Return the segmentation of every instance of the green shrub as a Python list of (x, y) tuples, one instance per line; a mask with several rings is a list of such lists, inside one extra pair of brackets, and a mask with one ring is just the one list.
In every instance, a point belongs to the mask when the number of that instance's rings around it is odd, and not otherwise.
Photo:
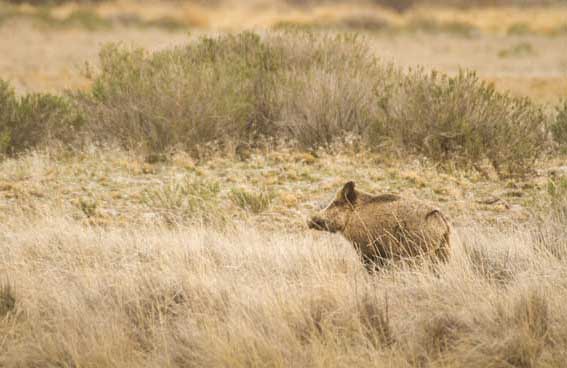
[(455, 77), (418, 70), (406, 72), (381, 62), (359, 36), (347, 34), (321, 34), (297, 31), (270, 32), (262, 36), (252, 33), (203, 38), (186, 46), (151, 54), (139, 49), (131, 50), (115, 45), (108, 46), (101, 53), (101, 70), (89, 92), (75, 95), (75, 100), (86, 117), (91, 138), (103, 142), (114, 142), (128, 148), (139, 148), (157, 154), (177, 146), (189, 152), (199, 152), (200, 147), (226, 143), (253, 142), (267, 137), (288, 141), (306, 148), (327, 147), (349, 136), (364, 138), (371, 148), (382, 152), (388, 145), (397, 152), (422, 154), (437, 162), (450, 160), (470, 167), (488, 159), (500, 174), (526, 173), (541, 153), (547, 137), (546, 117), (541, 108), (528, 100), (502, 94), (470, 72), (461, 72)]
[(493, 86), (479, 80), (474, 72), (460, 72), (457, 76), (452, 77), (434, 72), (428, 74), (422, 70), (415, 70), (401, 77), (401, 82), (391, 85), (383, 102), (385, 118), (376, 122), (370, 133), (371, 144), (380, 147), (387, 142), (403, 150), (421, 154), (440, 162), (448, 160), (456, 161), (470, 166), (487, 159), (501, 175), (527, 171), (542, 152), (546, 139), (546, 117), (541, 108), (526, 99), (516, 98), (496, 92)]
[(562, 150), (567, 151), (567, 100), (565, 100), (562, 105), (557, 108), (557, 115), (555, 120), (552, 124), (550, 128), (552, 135), (554, 139), (559, 145)]
[(0, 154), (15, 154), (54, 140), (64, 143), (71, 143), (76, 140), (76, 133), (83, 120), (80, 114), (68, 100), (62, 97), (46, 94), (29, 94), (18, 98), (8, 83), (0, 80)]
[[(88, 119), (93, 138), (105, 140), (112, 139), (127, 147), (140, 147), (153, 151), (162, 151), (176, 145), (191, 152), (197, 146), (213, 141), (232, 140), (248, 140), (267, 135), (294, 138), (310, 145), (327, 143), (329, 135), (340, 134), (343, 129), (359, 131), (362, 123), (359, 112), (369, 106), (373, 91), (371, 82), (362, 82), (363, 72), (368, 77), (378, 68), (368, 49), (356, 38), (343, 35), (335, 36), (316, 36), (310, 33), (280, 32), (261, 37), (253, 33), (246, 32), (238, 35), (226, 35), (215, 38), (205, 37), (187, 46), (148, 55), (142, 50), (128, 50), (115, 45), (108, 46), (101, 53), (102, 72), (95, 80), (91, 93), (76, 96)], [(335, 110), (330, 111), (326, 108), (315, 110), (309, 108), (328, 102), (337, 103)], [(320, 123), (330, 128), (327, 138), (316, 137), (322, 129)], [(310, 89), (318, 93), (304, 100)], [(304, 116), (308, 107), (310, 116)], [(348, 96), (354, 91), (358, 96)]]
[(114, 45), (106, 47), (101, 53), (102, 74), (95, 80), (91, 95), (78, 98), (86, 112), (90, 115), (89, 124), (95, 137), (105, 140), (114, 139), (126, 147), (142, 146), (151, 151), (162, 151), (174, 145), (190, 150), (196, 145), (228, 137), (239, 139), (252, 132), (260, 123), (262, 108), (271, 106), (261, 98), (266, 95), (265, 84), (269, 82), (269, 78), (262, 78), (271, 71), (272, 56), (257, 46), (259, 40), (250, 34), (237, 39), (233, 37), (217, 41), (207, 38), (196, 44), (147, 56), (143, 50), (127, 50)]

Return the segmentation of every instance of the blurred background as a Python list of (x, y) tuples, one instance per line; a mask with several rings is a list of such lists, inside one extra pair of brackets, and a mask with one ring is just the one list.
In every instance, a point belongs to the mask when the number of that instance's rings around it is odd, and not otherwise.
[(42, 0), (0, 0), (0, 77), (9, 82), (19, 94), (37, 91), (59, 93), (67, 89), (83, 89), (89, 86), (88, 72), (98, 67), (98, 54), (102, 46), (109, 42), (120, 42), (128, 46), (142, 47), (152, 51), (186, 43), (190, 37), (221, 32), (233, 32), (246, 29), (263, 30), (292, 28), (311, 29), (316, 32), (355, 31), (365, 36), (379, 58), (406, 68), (420, 66), (453, 74), (462, 68), (476, 70), (482, 79), (493, 82), (498, 89), (520, 96), (528, 96), (539, 102), (556, 103), (567, 93), (567, 0), (352, 0), (348, 1), (298, 0), (246, 0), (174, 1), (94, 0), (90, 1)]

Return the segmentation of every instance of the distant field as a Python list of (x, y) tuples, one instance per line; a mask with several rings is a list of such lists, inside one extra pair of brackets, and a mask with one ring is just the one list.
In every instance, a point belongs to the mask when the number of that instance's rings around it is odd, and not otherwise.
[(378, 56), (402, 66), (422, 66), (452, 73), (461, 68), (475, 69), (485, 79), (494, 82), (499, 89), (519, 95), (533, 97), (542, 102), (555, 102), (567, 93), (567, 57), (563, 51), (567, 40), (567, 32), (561, 31), (567, 24), (567, 8), (557, 7), (523, 10), (519, 8), (484, 8), (468, 10), (420, 8), (401, 14), (380, 7), (331, 5), (299, 8), (288, 5), (263, 5), (244, 3), (233, 8), (210, 8), (189, 2), (179, 6), (166, 2), (150, 2), (142, 6), (126, 1), (111, 1), (92, 6), (68, 4), (39, 11), (27, 6), (0, 8), (0, 51), (4, 56), (0, 61), (0, 71), (4, 79), (10, 80), (19, 91), (61, 91), (65, 89), (84, 88), (89, 82), (82, 74), (86, 61), (96, 66), (98, 52), (103, 44), (116, 41), (153, 50), (186, 43), (189, 39), (188, 32), (195, 36), (212, 31), (295, 26), (362, 32), (374, 47)]
[[(409, 35), (372, 35), (367, 35), (377, 54), (385, 60), (408, 67), (422, 65), (426, 67), (453, 73), (460, 68), (470, 68), (478, 71), (481, 77), (493, 82), (502, 91), (509, 91), (516, 95), (533, 97), (542, 102), (556, 102), (567, 94), (567, 57), (561, 48), (567, 41), (567, 36), (555, 37), (531, 36), (523, 38), (515, 36), (501, 37), (480, 36), (471, 39), (444, 34), (437, 35), (421, 34), (417, 36)], [(0, 61), (0, 71), (6, 80), (10, 80), (19, 91), (41, 91), (60, 92), (66, 89), (83, 88), (89, 85), (88, 79), (84, 77), (85, 61), (97, 66), (97, 56), (101, 46), (108, 42), (117, 42), (157, 50), (186, 43), (191, 38), (184, 32), (172, 32), (156, 29), (145, 30), (122, 28), (111, 31), (98, 31), (92, 32), (78, 29), (64, 30), (37, 30), (28, 23), (0, 28), (0, 51), (4, 56)], [(514, 48), (518, 45), (528, 45), (528, 51), (518, 51), (519, 55), (514, 55)], [(192, 37), (204, 32), (195, 30)]]

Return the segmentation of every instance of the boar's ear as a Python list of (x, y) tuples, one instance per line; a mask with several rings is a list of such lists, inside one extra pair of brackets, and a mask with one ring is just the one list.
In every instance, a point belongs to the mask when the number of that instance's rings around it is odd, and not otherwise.
[(343, 187), (341, 191), (341, 197), (351, 204), (355, 204), (356, 198), (355, 183), (352, 181), (348, 181)]

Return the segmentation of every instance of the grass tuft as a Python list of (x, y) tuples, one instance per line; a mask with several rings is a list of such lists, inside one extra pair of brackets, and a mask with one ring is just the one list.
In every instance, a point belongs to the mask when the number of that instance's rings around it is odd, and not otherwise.
[(266, 190), (261, 190), (257, 192), (252, 192), (247, 190), (234, 188), (229, 195), (232, 202), (242, 209), (250, 212), (254, 214), (258, 214), (268, 210), (273, 201), (275, 196), (273, 193)]
[(162, 185), (158, 188), (145, 190), (142, 195), (142, 200), (149, 210), (156, 211), (169, 223), (206, 222), (222, 223), (223, 217), (219, 211), (218, 195), (220, 191), (220, 187), (218, 183), (192, 179), (185, 177)]

